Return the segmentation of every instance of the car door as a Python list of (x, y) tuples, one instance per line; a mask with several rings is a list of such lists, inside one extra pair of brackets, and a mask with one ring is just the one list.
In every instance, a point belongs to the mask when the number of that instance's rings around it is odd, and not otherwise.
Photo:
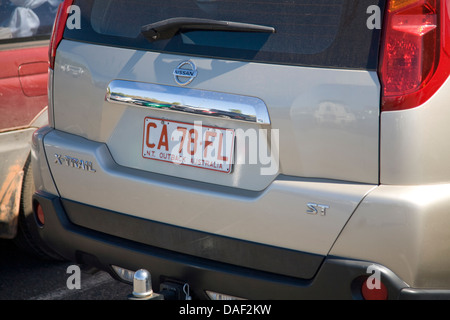
[(58, 1), (51, 3), (44, 1), (33, 2), (19, 1), (2, 1), (0, 5), (0, 200), (2, 204), (0, 211), (0, 237), (13, 238), (17, 231), (17, 221), (24, 169), (30, 150), (31, 134), (36, 127), (44, 125), (47, 117), (45, 113), (47, 107), (48, 95), (47, 87), (48, 77), (48, 49), (49, 39)]

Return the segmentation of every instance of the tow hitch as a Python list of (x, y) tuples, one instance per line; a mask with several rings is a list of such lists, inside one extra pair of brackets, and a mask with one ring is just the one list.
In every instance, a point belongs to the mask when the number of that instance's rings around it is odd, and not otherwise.
[(190, 288), (188, 283), (182, 284), (168, 281), (161, 283), (159, 293), (154, 292), (152, 287), (151, 276), (150, 272), (144, 269), (140, 269), (134, 273), (133, 282), (133, 292), (128, 297), (129, 300), (193, 300), (189, 292)]

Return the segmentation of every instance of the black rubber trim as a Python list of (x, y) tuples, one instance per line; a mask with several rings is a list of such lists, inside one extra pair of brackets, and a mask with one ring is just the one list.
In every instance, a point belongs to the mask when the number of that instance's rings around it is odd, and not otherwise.
[(147, 245), (188, 255), (267, 272), (304, 279), (312, 279), (324, 260), (323, 256), (275, 247), (198, 231), (131, 216), (83, 204), (62, 198), (62, 203), (69, 219), (74, 224), (93, 230)]
[(450, 300), (450, 290), (438, 289), (422, 289), (406, 288), (401, 291), (400, 295), (400, 299), (405, 300)]

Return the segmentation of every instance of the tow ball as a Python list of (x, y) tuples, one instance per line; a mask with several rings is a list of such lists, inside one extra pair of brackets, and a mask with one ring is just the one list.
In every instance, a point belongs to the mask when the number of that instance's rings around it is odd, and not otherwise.
[(140, 269), (134, 273), (133, 282), (133, 292), (128, 297), (129, 300), (191, 300), (192, 298), (189, 292), (190, 288), (188, 283), (182, 284), (177, 283), (173, 282), (165, 282), (161, 283), (159, 293), (154, 292), (152, 288), (151, 276), (150, 272), (144, 269)]

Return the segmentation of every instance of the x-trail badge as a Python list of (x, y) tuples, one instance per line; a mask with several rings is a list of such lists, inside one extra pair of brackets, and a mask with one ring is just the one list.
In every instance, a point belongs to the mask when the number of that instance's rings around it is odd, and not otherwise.
[(189, 84), (194, 80), (197, 75), (197, 70), (195, 64), (191, 61), (183, 61), (185, 62), (181, 62), (173, 72), (174, 78), (177, 84), (181, 85), (179, 86), (184, 86)]

